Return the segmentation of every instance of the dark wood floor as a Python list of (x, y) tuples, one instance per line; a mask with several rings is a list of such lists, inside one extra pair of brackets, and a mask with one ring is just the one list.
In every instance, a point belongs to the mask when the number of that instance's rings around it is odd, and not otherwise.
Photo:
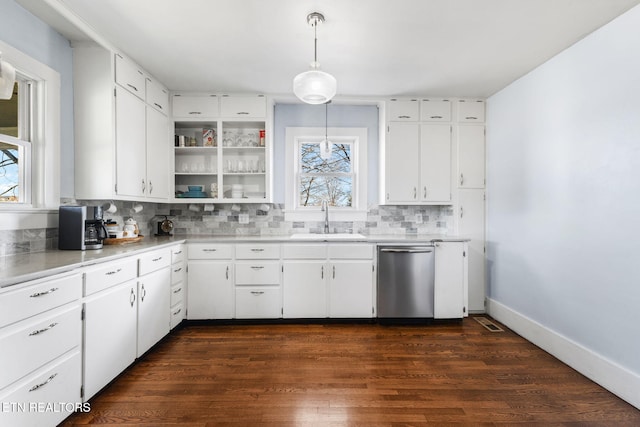
[(461, 323), (424, 326), (384, 326), (367, 324), (289, 325), (208, 325), (188, 326), (174, 332), (91, 401), (91, 412), (69, 417), (63, 426), (98, 424), (128, 426), (246, 426), (259, 425), (282, 426), (409, 426), (456, 424), (488, 425), (505, 424), (596, 426), (640, 426), (640, 412), (512, 332), (491, 333), (470, 318)]

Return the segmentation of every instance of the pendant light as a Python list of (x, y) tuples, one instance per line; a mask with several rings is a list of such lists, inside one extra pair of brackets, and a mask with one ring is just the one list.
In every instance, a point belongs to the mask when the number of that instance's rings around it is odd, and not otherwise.
[(327, 101), (325, 104), (325, 136), (324, 140), (320, 143), (320, 157), (324, 160), (329, 160), (332, 155), (332, 145), (328, 138), (328, 104), (332, 101)]
[(317, 59), (317, 27), (319, 23), (324, 22), (325, 18), (321, 13), (314, 12), (307, 15), (307, 21), (314, 29), (314, 60), (311, 64), (311, 69), (296, 76), (293, 81), (293, 90), (295, 95), (304, 102), (310, 104), (321, 104), (329, 101), (336, 95), (337, 82), (335, 78), (330, 74), (320, 70), (320, 65)]

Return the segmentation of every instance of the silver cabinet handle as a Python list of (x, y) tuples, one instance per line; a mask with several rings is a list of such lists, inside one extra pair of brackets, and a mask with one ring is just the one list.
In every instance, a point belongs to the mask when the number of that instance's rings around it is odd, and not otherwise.
[(321, 266), (321, 279), (325, 278), (324, 277), (324, 266)]
[(204, 252), (214, 252), (218, 250), (214, 248), (213, 248), (206, 248), (201, 250)]
[(182, 253), (182, 250), (180, 250), (176, 252), (173, 253), (176, 255), (178, 255)]
[(332, 278), (335, 279), (336, 275), (336, 271), (335, 264), (332, 269)]
[(35, 385), (28, 390), (30, 392), (32, 392), (46, 385), (54, 379), (54, 378), (59, 374), (55, 373), (50, 376), (42, 383)]
[(193, 112), (189, 112), (188, 114), (193, 115), (198, 115), (202, 114), (202, 112), (196, 111), (191, 111)]
[(37, 292), (29, 296), (32, 298), (34, 298), (42, 296), (49, 294), (58, 290), (60, 288), (52, 288), (46, 291)]
[(120, 268), (114, 271), (110, 271), (105, 273), (105, 275), (111, 275), (119, 273), (122, 269)]
[(460, 175), (460, 185), (463, 185), (464, 183), (464, 177), (462, 172)]
[(401, 115), (397, 117), (400, 119), (407, 119), (411, 118), (411, 116), (405, 115)]
[(263, 295), (264, 293), (264, 291), (251, 291), (251, 294), (256, 296)]
[(426, 198), (427, 196), (427, 187), (425, 186), (424, 188), (423, 197)]
[(151, 181), (149, 181), (149, 194), (151, 194), (153, 190), (153, 185)]
[(141, 302), (144, 302), (144, 299), (146, 295), (146, 290), (144, 286), (144, 284), (142, 284), (141, 287), (142, 294), (141, 297)]
[(179, 314), (182, 310), (182, 308), (180, 308), (172, 314), (174, 315), (174, 316)]
[(436, 115), (434, 116), (430, 116), (430, 118), (435, 119), (441, 119), (444, 117), (442, 116)]
[(464, 207), (460, 206), (460, 218), (464, 217), (463, 216), (463, 208)]
[(131, 288), (130, 299), (130, 304), (132, 308), (135, 302), (136, 296), (133, 288)]
[(176, 269), (175, 268), (174, 273), (177, 273), (181, 271), (182, 269), (182, 267)]
[(131, 88), (137, 92), (138, 91), (137, 87), (128, 83), (126, 85)]
[(227, 266), (226, 269), (226, 280), (230, 279), (229, 278), (229, 266)]
[(157, 107), (162, 110), (164, 108), (159, 104), (154, 102), (154, 105)]
[(36, 330), (29, 333), (29, 336), (34, 336), (40, 334), (49, 330), (56, 326), (59, 323), (52, 323), (46, 327), (42, 329)]
[(146, 190), (146, 186), (144, 178), (142, 181), (142, 191), (145, 192)]
[(156, 262), (162, 260), (162, 256), (159, 257), (151, 260), (153, 261), (151, 262)]
[(242, 112), (238, 112), (235, 114), (240, 115), (247, 115), (250, 113), (248, 112), (240, 111)]
[(251, 269), (255, 270), (259, 270), (264, 269), (264, 266), (251, 266)]
[(182, 288), (181, 287), (173, 291), (174, 294), (176, 294), (180, 292), (181, 292)]
[(470, 120), (477, 120), (478, 118), (479, 117), (471, 116), (466, 116), (465, 119)]
[(252, 248), (251, 251), (254, 252), (263, 252), (264, 250), (264, 248)]
[(413, 193), (414, 195), (413, 196), (415, 200), (417, 197), (417, 188), (415, 187), (413, 189)]

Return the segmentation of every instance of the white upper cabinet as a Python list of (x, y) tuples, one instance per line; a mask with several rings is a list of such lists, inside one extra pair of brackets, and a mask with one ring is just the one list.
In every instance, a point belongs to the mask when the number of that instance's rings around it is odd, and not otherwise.
[(145, 101), (146, 93), (146, 80), (145, 75), (141, 69), (134, 63), (118, 54), (115, 54), (115, 81), (121, 86), (137, 96), (141, 99)]
[(420, 103), (420, 120), (430, 122), (451, 122), (451, 100), (444, 100), (422, 99)]
[(266, 98), (261, 95), (248, 95), (244, 96), (240, 95), (223, 95), (221, 98), (221, 116), (225, 118), (236, 118), (240, 119), (253, 118), (262, 118), (266, 117)]
[(209, 94), (188, 95), (176, 94), (173, 97), (172, 114), (174, 118), (179, 118), (200, 119), (206, 117), (219, 117), (219, 101), (217, 95)]
[(484, 188), (485, 184), (485, 129), (484, 125), (462, 125), (458, 127), (457, 149), (458, 153), (458, 188)]
[(408, 123), (390, 123), (388, 127), (386, 158), (386, 202), (392, 203), (397, 202), (409, 202), (413, 203), (418, 201), (418, 189), (420, 173), (419, 170), (419, 125)]
[(168, 115), (169, 111), (169, 97), (167, 89), (163, 86), (157, 81), (147, 77), (146, 82), (146, 100), (147, 104), (158, 111), (162, 112), (164, 115)]
[(116, 177), (118, 195), (142, 198), (145, 194), (147, 184), (146, 175), (145, 114), (145, 105), (131, 93), (117, 86), (116, 91)]
[(149, 199), (167, 200), (169, 197), (169, 177), (168, 168), (170, 156), (170, 152), (167, 148), (169, 131), (169, 121), (168, 117), (158, 110), (151, 108), (146, 108), (146, 166), (147, 164), (146, 175), (147, 179), (146, 186), (146, 194)]
[(479, 122), (485, 122), (485, 102), (482, 100), (466, 100), (458, 100), (457, 107), (458, 112), (457, 117), (458, 122), (468, 123)]
[(387, 113), (388, 121), (419, 121), (419, 114), (420, 104), (418, 99), (403, 100), (391, 99), (387, 104)]
[(443, 201), (447, 202), (451, 200), (451, 154), (452, 150), (451, 137), (451, 126), (443, 124), (433, 125), (426, 125), (422, 124), (420, 130), (420, 200), (426, 202), (434, 202)]

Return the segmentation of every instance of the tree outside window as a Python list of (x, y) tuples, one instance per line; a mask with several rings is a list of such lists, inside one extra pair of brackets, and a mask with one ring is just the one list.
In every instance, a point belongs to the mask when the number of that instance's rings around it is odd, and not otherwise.
[(329, 206), (349, 208), (353, 207), (354, 197), (354, 170), (352, 162), (353, 148), (351, 143), (330, 143), (332, 150), (329, 159), (323, 159), (321, 155), (321, 145), (326, 142), (300, 142), (299, 147), (299, 160), (300, 170), (298, 182), (299, 196), (299, 207), (313, 207), (320, 206), (323, 200), (327, 200)]

